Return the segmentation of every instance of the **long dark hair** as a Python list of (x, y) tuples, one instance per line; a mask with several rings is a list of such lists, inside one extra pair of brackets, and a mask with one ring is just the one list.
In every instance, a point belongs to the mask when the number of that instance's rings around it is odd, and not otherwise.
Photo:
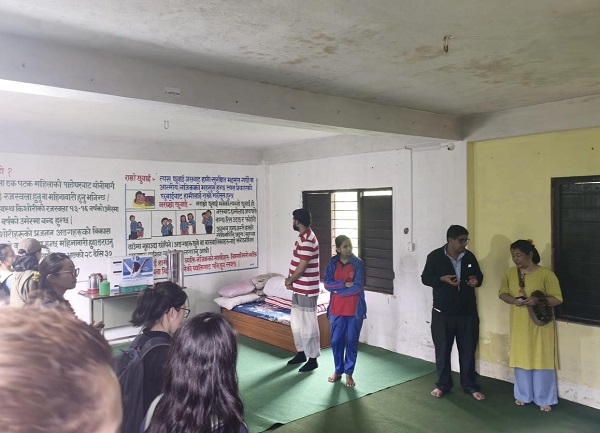
[(528, 240), (519, 239), (510, 245), (510, 250), (514, 250), (516, 249), (527, 255), (533, 252), (532, 259), (533, 263), (537, 264), (541, 261), (540, 256), (532, 241)]
[(221, 426), (223, 433), (238, 433), (243, 423), (243, 404), (239, 396), (236, 366), (237, 360), (237, 346), (235, 334), (230, 324), (222, 315), (215, 313), (202, 313), (187, 321), (175, 334), (170, 348), (165, 371), (164, 393), (156, 408), (147, 433), (208, 433)]
[(134, 326), (138, 327), (143, 325), (143, 329), (149, 329), (162, 318), (163, 314), (173, 308), (181, 308), (185, 303), (187, 299), (187, 295), (179, 285), (169, 281), (166, 281), (157, 283), (153, 286), (143, 290), (138, 296), (136, 306), (130, 322)]

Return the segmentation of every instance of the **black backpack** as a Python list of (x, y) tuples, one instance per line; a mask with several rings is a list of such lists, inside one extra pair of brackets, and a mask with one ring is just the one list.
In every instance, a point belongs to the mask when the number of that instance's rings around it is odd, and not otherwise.
[(121, 430), (122, 433), (136, 433), (140, 431), (140, 428), (145, 415), (143, 409), (143, 388), (144, 372), (143, 359), (146, 354), (156, 347), (163, 346), (169, 346), (170, 342), (166, 339), (162, 337), (147, 338), (143, 333), (135, 338), (128, 349), (113, 357), (113, 366), (121, 387), (122, 402), (123, 410), (123, 420)]

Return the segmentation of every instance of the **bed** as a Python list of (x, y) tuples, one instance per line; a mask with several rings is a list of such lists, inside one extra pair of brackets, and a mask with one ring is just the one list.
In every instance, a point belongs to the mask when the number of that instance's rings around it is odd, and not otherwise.
[[(230, 310), (226, 308), (221, 308), (221, 312), (230, 322), (239, 334), (283, 349), (292, 352), (296, 352), (290, 325), (289, 323), (290, 313), (289, 309), (284, 308), (269, 304), (263, 301), (241, 304)], [(326, 312), (320, 312), (317, 317), (320, 334), (320, 348), (330, 347), (330, 327)]]

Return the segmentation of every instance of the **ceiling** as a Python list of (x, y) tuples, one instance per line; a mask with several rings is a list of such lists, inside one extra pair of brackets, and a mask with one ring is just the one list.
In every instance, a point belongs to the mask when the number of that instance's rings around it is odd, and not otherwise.
[[(68, 44), (195, 69), (213, 74), (371, 103), (457, 116), (472, 116), (591, 95), (600, 94), (600, 2), (596, 0), (342, 0), (263, 0), (245, 1), (187, 0), (36, 0), (3, 0), (0, 4), (0, 30), (5, 33)], [(167, 117), (182, 126), (171, 139), (201, 139), (212, 144), (235, 147), (237, 143), (267, 147), (332, 137), (340, 133), (210, 118), (195, 111), (175, 111), (166, 116), (164, 107), (145, 106), (133, 107), (2, 91), (0, 95), (0, 117), (14, 125), (27, 124), (46, 129), (74, 128), (77, 134), (144, 138), (147, 133), (155, 140)], [(443, 50), (443, 38), (449, 34), (448, 53)]]

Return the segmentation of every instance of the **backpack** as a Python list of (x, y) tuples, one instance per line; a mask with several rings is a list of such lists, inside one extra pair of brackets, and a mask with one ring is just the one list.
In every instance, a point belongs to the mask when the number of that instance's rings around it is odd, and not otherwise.
[(21, 272), (14, 272), (13, 274), (12, 287), (10, 297), (10, 305), (19, 307), (25, 304), (31, 292), (37, 288), (37, 282), (33, 281), (33, 277), (36, 273), (36, 271), (30, 270), (26, 270)]
[(123, 420), (121, 429), (122, 433), (130, 433), (139, 432), (143, 420), (145, 415), (143, 409), (143, 388), (144, 372), (143, 359), (146, 354), (156, 347), (163, 346), (169, 346), (170, 342), (164, 338), (160, 337), (147, 338), (143, 333), (135, 338), (128, 349), (113, 357), (113, 366), (121, 387), (122, 402), (123, 408)]

